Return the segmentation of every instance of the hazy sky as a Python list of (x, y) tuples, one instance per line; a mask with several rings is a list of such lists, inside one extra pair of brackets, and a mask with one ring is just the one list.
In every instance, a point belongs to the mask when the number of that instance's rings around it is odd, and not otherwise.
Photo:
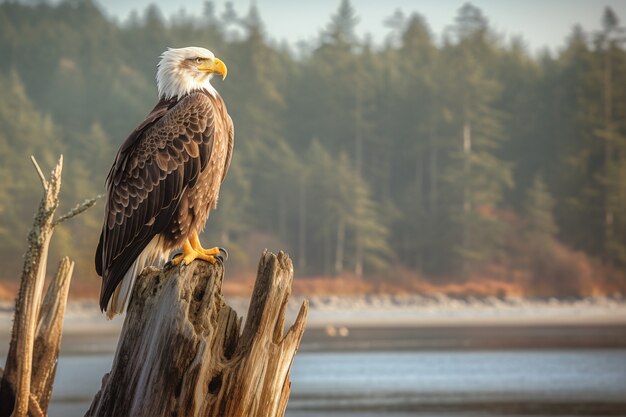
[[(481, 8), (496, 31), (506, 35), (521, 35), (533, 52), (545, 46), (555, 49), (561, 46), (575, 23), (579, 23), (587, 30), (599, 29), (601, 16), (605, 6), (611, 6), (624, 23), (626, 19), (626, 0), (472, 0), (473, 4)], [(328, 21), (329, 17), (338, 8), (339, 0), (317, 0), (301, 1), (279, 0), (256, 0), (268, 34), (273, 38), (279, 40), (285, 39), (292, 43), (302, 40), (308, 40), (315, 37)], [(361, 20), (357, 28), (360, 34), (370, 33), (377, 42), (383, 40), (387, 33), (382, 21), (398, 8), (407, 14), (416, 11), (425, 16), (434, 33), (439, 36), (447, 26), (453, 23), (457, 10), (467, 0), (389, 0), (385, 1), (351, 0)], [(124, 21), (132, 9), (142, 12), (149, 3), (156, 3), (167, 17), (183, 8), (188, 13), (201, 14), (204, 0), (175, 1), (157, 0), (100, 0), (106, 11)], [(252, 0), (232, 0), (239, 15), (246, 13)], [(223, 12), (225, 0), (215, 0), (218, 16)]]

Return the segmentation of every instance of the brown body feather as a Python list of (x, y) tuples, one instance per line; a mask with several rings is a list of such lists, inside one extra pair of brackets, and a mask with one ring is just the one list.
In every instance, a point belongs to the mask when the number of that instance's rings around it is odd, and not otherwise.
[(228, 169), (232, 155), (233, 143), (233, 125), (221, 96), (198, 91), (181, 98), (160, 101), (146, 119), (128, 138), (119, 150), (114, 164), (107, 178), (107, 198), (103, 228), (95, 259), (97, 272), (103, 279), (99, 306), (105, 311), (112, 296), (133, 265), (153, 241), (157, 244), (149, 249), (166, 253), (181, 246), (192, 233), (203, 229), (210, 210), (216, 207), (220, 186)]

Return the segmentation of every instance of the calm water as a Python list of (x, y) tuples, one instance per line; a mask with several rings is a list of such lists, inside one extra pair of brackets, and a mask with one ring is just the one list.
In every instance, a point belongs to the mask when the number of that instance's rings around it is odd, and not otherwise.
[[(405, 416), (425, 416), (524, 415), (626, 415), (626, 350), (622, 349), (592, 350), (564, 350), (369, 352), (299, 352), (292, 368), (292, 393), (287, 415), (293, 417), (330, 416), (334, 417)], [(99, 387), (102, 375), (110, 369), (112, 358), (109, 354), (93, 356), (65, 356), (60, 359), (53, 400), (49, 412), (49, 417), (76, 417), (84, 415), (92, 397)]]

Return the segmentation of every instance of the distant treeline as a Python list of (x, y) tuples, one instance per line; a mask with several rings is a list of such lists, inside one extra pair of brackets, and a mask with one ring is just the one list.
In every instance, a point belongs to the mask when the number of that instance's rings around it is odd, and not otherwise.
[[(155, 5), (121, 23), (110, 20), (92, 0), (67, 0), (57, 4), (8, 2), (0, 3), (0, 266), (2, 278), (11, 278), (20, 266), (25, 238), (40, 190), (27, 155), (34, 154), (49, 167), (60, 152), (66, 160), (63, 200), (68, 206), (103, 192), (105, 178), (118, 146), (156, 103), (155, 70), (160, 53), (168, 46), (198, 45), (209, 48), (229, 66), (227, 81), (215, 81), (235, 122), (236, 151), (217, 211), (210, 217), (205, 240), (230, 248), (233, 268), (251, 264), (264, 244), (291, 252), (300, 275), (364, 275), (370, 279), (414, 272), (431, 280), (465, 280), (499, 270), (502, 277), (538, 283), (542, 278), (559, 280), (550, 291), (577, 292), (577, 267), (617, 271), (626, 265), (626, 34), (613, 10), (597, 11), (602, 30), (588, 33), (576, 25), (560, 51), (530, 54), (521, 39), (505, 41), (490, 28), (487, 17), (471, 3), (459, 8), (455, 23), (441, 36), (434, 35), (421, 15), (397, 12), (386, 19), (390, 34), (382, 46), (355, 35), (359, 11), (343, 0), (315, 42), (292, 47), (269, 40), (255, 5), (242, 15), (229, 3), (219, 11), (208, 1), (202, 16), (177, 15), (166, 20)], [(80, 275), (93, 278), (93, 254), (101, 226), (102, 205), (67, 224), (55, 238), (55, 251), (77, 258)], [(624, 289), (617, 277), (607, 288)]]

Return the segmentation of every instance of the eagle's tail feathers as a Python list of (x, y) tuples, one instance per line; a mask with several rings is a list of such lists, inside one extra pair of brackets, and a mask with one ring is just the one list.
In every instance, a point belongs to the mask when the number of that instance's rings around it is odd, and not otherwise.
[(111, 319), (116, 315), (124, 313), (130, 300), (130, 296), (136, 279), (147, 266), (160, 266), (166, 261), (169, 256), (169, 252), (162, 249), (161, 238), (158, 234), (149, 243), (133, 263), (125, 274), (122, 280), (115, 290), (110, 299), (106, 309), (106, 313), (107, 319)]

